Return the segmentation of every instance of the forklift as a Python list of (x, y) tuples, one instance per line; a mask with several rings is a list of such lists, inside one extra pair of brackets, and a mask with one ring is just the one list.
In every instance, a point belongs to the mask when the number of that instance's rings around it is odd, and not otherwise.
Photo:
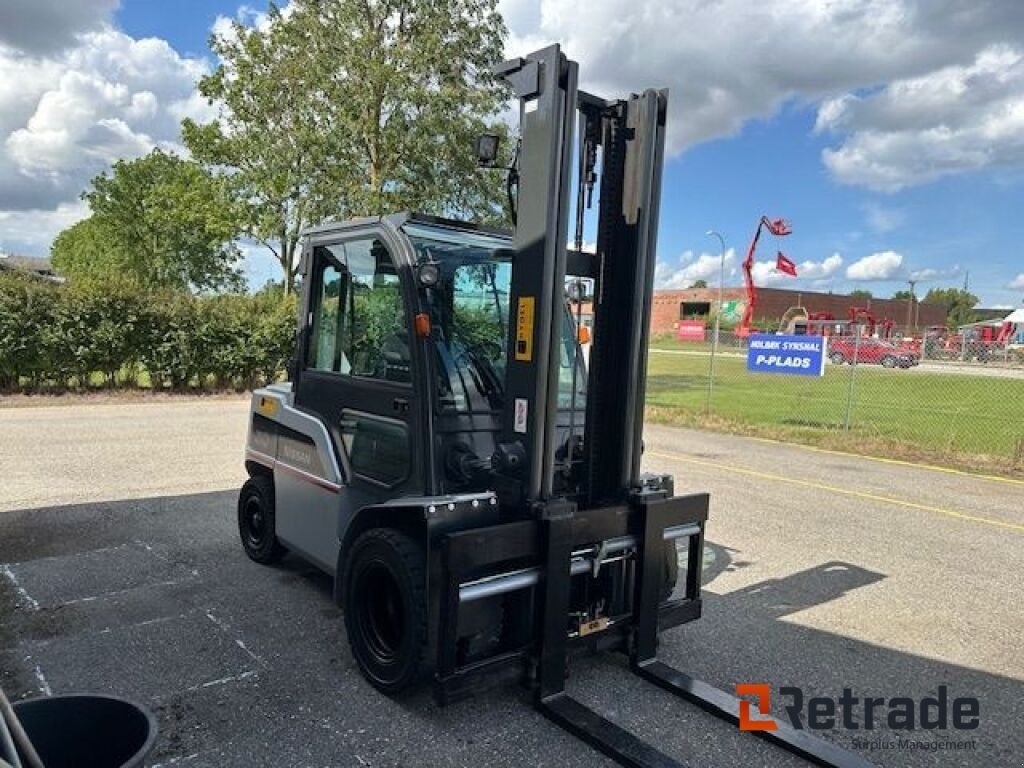
[[(317, 226), (304, 234), (297, 351), (288, 383), (272, 384), (253, 392), (245, 462), (249, 477), (238, 498), (238, 526), (244, 550), (254, 561), (270, 565), (288, 550), (331, 574), (354, 658), (367, 681), (386, 695), (397, 695), (428, 678), (441, 705), (510, 678), (528, 684), (539, 712), (625, 766), (680, 766), (678, 762), (581, 704), (566, 693), (567, 661), (575, 648), (626, 653), (634, 674), (736, 724), (742, 702), (657, 660), (658, 632), (700, 618), (703, 543), (709, 495), (674, 495), (672, 476), (641, 474), (643, 408), (668, 92), (650, 89), (624, 99), (607, 100), (577, 89), (577, 66), (554, 45), (496, 68), (520, 101), (520, 133), (509, 177), (513, 232), (408, 212)], [(861, 758), (774, 720), (775, 729), (755, 733), (819, 765), (867, 766)], [(597, 186), (596, 254), (581, 251), (585, 211)], [(592, 341), (585, 366), (580, 341), (581, 306), (593, 306)], [(482, 166), (497, 166), (497, 139), (483, 136), (476, 148)], [(576, 249), (567, 247), (571, 194), (575, 191)]]

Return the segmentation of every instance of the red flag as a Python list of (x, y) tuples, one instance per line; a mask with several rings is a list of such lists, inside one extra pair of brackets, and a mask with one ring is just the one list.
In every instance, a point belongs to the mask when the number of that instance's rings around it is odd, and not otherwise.
[(780, 251), (777, 254), (776, 271), (784, 273), (796, 277), (797, 273), (796, 264), (790, 260)]

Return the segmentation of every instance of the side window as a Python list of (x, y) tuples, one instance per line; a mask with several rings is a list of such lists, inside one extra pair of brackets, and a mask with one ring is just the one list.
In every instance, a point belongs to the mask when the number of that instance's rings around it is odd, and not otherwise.
[(343, 359), (341, 347), (339, 343), (339, 328), (341, 320), (341, 296), (344, 291), (342, 270), (339, 264), (325, 261), (321, 265), (319, 276), (314, 284), (319, 286), (313, 315), (307, 367), (318, 370), (350, 373), (350, 367), (347, 358)]
[(386, 248), (379, 240), (365, 239), (325, 246), (317, 246), (314, 250), (315, 263), (319, 265), (317, 301), (314, 308), (307, 366), (314, 369), (355, 376), (410, 383), (410, 342), (398, 276)]

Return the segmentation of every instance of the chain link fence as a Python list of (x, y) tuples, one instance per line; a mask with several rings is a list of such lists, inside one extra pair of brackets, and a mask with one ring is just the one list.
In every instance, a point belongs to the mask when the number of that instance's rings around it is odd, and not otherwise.
[(1024, 345), (1000, 345), (962, 337), (954, 340), (883, 341), (869, 336), (863, 333), (830, 338), (824, 377), (812, 377), (748, 372), (745, 345), (730, 332), (722, 331), (716, 342), (713, 330), (705, 342), (682, 342), (670, 337), (655, 338), (649, 355), (648, 408), (652, 420), (801, 442), (892, 458), (923, 460), (1005, 474), (1024, 474)]

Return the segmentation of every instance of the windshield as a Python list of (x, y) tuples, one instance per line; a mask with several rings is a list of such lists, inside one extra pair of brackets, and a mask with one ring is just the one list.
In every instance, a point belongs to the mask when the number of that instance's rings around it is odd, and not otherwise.
[[(504, 403), (503, 389), (507, 357), (512, 244), (508, 238), (418, 224), (407, 224), (404, 229), (415, 247), (418, 262), (437, 262), (441, 278), (428, 295), (439, 373), (438, 389), (442, 407), (462, 412), (501, 409)], [(575, 326), (568, 312), (563, 311), (559, 377), (559, 408), (572, 408), (573, 361), (577, 356)], [(585, 373), (581, 361), (576, 373), (576, 408), (582, 408), (585, 401)]]

